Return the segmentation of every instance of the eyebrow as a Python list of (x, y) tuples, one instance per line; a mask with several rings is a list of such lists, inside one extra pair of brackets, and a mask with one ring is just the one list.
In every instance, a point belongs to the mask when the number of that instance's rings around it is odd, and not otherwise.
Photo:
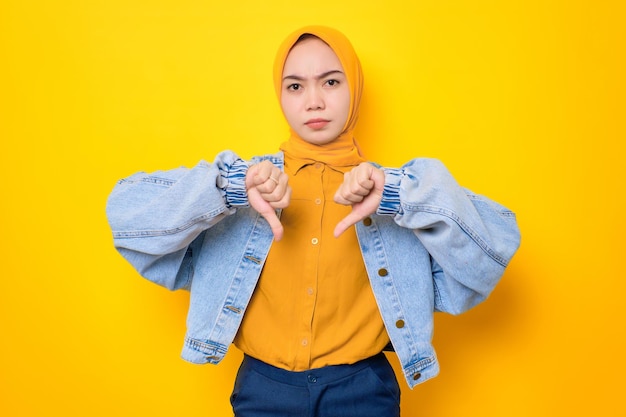
[[(344, 75), (343, 71), (337, 70), (331, 70), (320, 74), (314, 77), (314, 79), (319, 80), (327, 77), (333, 74), (340, 74)], [(299, 81), (303, 81), (307, 78), (297, 75), (288, 75), (283, 78), (283, 81), (290, 79)]]

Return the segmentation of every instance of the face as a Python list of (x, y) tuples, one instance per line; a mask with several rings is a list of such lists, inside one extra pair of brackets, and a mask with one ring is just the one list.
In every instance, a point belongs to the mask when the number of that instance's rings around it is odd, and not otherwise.
[(332, 142), (342, 133), (348, 117), (350, 108), (350, 90), (341, 63), (332, 49), (325, 43), (317, 38), (308, 38), (296, 44), (289, 53), (285, 62), (282, 76), (281, 97), (281, 105), (287, 121), (292, 129), (304, 140), (312, 144), (323, 145)]

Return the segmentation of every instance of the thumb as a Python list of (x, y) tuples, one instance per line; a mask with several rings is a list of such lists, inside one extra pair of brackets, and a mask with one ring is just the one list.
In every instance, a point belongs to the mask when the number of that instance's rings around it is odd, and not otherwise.
[(270, 206), (269, 210), (261, 212), (260, 213), (263, 218), (265, 218), (272, 230), (275, 240), (278, 241), (282, 239), (284, 230), (282, 225), (274, 209), (273, 210)]
[(259, 191), (255, 188), (250, 188), (248, 191), (248, 200), (251, 206), (267, 221), (271, 228), (274, 235), (275, 240), (278, 241), (283, 237), (283, 227), (273, 207), (261, 197)]
[(338, 222), (334, 230), (334, 237), (337, 238), (342, 234), (349, 228), (358, 222), (362, 219), (361, 215), (352, 210), (348, 215)]

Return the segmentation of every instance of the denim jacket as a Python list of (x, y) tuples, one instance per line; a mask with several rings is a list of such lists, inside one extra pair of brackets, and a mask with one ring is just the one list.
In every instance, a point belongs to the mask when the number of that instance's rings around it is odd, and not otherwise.
[[(107, 212), (116, 248), (144, 277), (171, 290), (184, 289), (191, 291), (182, 358), (194, 363), (219, 363), (235, 337), (258, 280), (273, 239), (269, 225), (247, 202), (245, 175), (249, 166), (266, 159), (283, 168), (283, 153), (254, 158), (247, 163), (229, 150), (218, 155), (213, 164), (202, 161), (194, 167), (147, 173), (138, 173), (118, 182), (108, 199)], [(520, 237), (514, 214), (504, 207), (459, 186), (444, 166), (435, 159), (414, 159), (400, 168), (384, 168), (385, 182), (382, 200), (376, 213), (355, 225), (361, 252), (376, 300), (393, 348), (398, 357), (408, 384), (411, 388), (437, 375), (439, 367), (431, 342), (433, 333), (433, 314), (437, 311), (459, 314), (483, 301), (493, 289), (519, 245)]]

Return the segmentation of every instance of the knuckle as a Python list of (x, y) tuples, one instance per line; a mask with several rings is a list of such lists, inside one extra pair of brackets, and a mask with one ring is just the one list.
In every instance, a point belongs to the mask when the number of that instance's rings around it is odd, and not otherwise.
[(350, 193), (353, 194), (357, 194), (361, 192), (363, 187), (362, 186), (361, 184), (355, 183), (357, 184), (352, 184), (350, 188)]

